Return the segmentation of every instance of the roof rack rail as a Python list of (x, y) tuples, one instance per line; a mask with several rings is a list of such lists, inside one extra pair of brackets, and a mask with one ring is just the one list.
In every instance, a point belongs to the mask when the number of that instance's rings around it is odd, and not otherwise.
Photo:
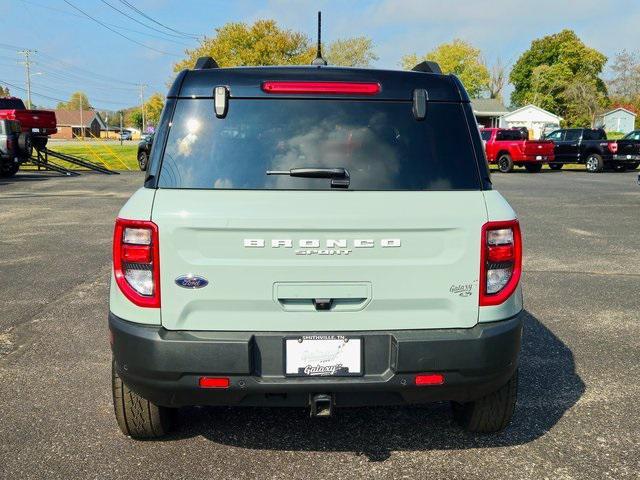
[(442, 74), (442, 70), (437, 62), (429, 61), (423, 61), (412, 68), (412, 71), (416, 71), (420, 72), (431, 73)]
[(204, 57), (199, 57), (195, 64), (194, 69), (199, 70), (219, 68), (219, 66), (213, 58), (209, 56), (202, 56)]

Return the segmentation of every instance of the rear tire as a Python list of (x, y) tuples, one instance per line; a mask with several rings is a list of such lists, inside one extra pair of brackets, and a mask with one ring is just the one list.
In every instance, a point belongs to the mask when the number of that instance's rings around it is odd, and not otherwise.
[(509, 173), (513, 171), (514, 166), (513, 161), (510, 155), (508, 154), (504, 154), (499, 157), (497, 162), (498, 164), (499, 171), (503, 173)]
[(635, 170), (640, 166), (640, 162), (634, 162), (632, 163), (627, 165), (627, 168), (630, 170)]
[(489, 394), (475, 401), (463, 403), (452, 402), (452, 408), (455, 421), (469, 432), (482, 433), (493, 433), (501, 431), (509, 425), (515, 408), (517, 397), (518, 371), (516, 371), (506, 384), (496, 391)]
[(126, 435), (136, 439), (143, 439), (160, 438), (170, 431), (174, 422), (175, 410), (169, 408), (156, 405), (138, 395), (126, 386), (116, 371), (115, 362), (112, 362), (112, 391), (115, 415), (120, 430)]
[(36, 136), (37, 137), (33, 137), (32, 144), (33, 142), (33, 147), (37, 150), (44, 150), (48, 142), (48, 137)]
[(557, 163), (549, 163), (549, 165), (550, 169), (558, 171), (562, 169), (563, 168), (563, 164)]
[(14, 176), (19, 170), (19, 163), (9, 162), (2, 162), (0, 165), (0, 178), (10, 178)]
[(534, 163), (532, 164), (525, 164), (525, 169), (530, 173), (538, 173), (542, 170), (542, 166), (544, 166), (540, 163)]
[(21, 132), (18, 138), (18, 145), (21, 156), (31, 157), (33, 152), (33, 138), (30, 134), (26, 132)]
[(146, 171), (148, 163), (148, 154), (144, 151), (143, 151), (138, 154), (138, 161), (139, 167), (141, 171)]
[(590, 173), (597, 173), (602, 171), (604, 167), (604, 163), (602, 157), (597, 154), (593, 153), (589, 154), (585, 162), (586, 171)]

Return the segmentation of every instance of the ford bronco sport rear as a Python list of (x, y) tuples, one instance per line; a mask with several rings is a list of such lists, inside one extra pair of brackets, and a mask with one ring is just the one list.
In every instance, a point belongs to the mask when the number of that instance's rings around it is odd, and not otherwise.
[(113, 391), (116, 416), (122, 432), (140, 439), (165, 434), (174, 408), (189, 405), (311, 406), (312, 415), (330, 415), (335, 407), (413, 403), (450, 399), (456, 419), (470, 431), (494, 432), (507, 426), (516, 402), (518, 352), (520, 346), (522, 297), (519, 285), (522, 251), (519, 225), (512, 209), (492, 187), (482, 145), (466, 92), (456, 77), (442, 75), (434, 65), (422, 65), (410, 72), (318, 67), (215, 68), (213, 60), (201, 60), (197, 69), (182, 72), (172, 85), (154, 142), (144, 187), (135, 193), (119, 213), (114, 236), (114, 274), (111, 288), (109, 321), (113, 354)]

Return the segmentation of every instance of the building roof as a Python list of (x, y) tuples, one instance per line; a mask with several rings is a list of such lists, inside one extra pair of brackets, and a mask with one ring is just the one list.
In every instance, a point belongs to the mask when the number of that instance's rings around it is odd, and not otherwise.
[(635, 117), (637, 116), (637, 114), (629, 110), (622, 107), (619, 107), (604, 113), (600, 115), (602, 116), (600, 117), (605, 117), (609, 115), (619, 111), (623, 111)]
[(563, 118), (553, 113), (539, 107), (533, 104), (529, 104), (504, 114), (504, 118), (507, 119), (510, 117), (515, 116), (520, 113), (528, 109), (533, 109), (548, 116), (553, 117), (559, 121)]
[(474, 114), (478, 116), (500, 116), (508, 113), (508, 109), (504, 105), (500, 99), (487, 99), (481, 98), (479, 99), (471, 99), (471, 102)]
[(89, 110), (84, 110), (82, 113), (82, 123), (81, 118), (80, 111), (72, 110), (55, 110), (57, 122), (57, 126), (61, 126), (82, 127), (89, 128), (94, 119), (97, 119), (101, 129), (106, 128), (106, 124), (97, 111)]

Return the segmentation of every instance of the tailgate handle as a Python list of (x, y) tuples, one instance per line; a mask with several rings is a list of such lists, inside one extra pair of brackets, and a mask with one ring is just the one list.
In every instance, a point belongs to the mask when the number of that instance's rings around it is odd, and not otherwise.
[(367, 282), (358, 282), (322, 283), (290, 282), (292, 283), (275, 283), (274, 288), (274, 300), (283, 310), (300, 312), (329, 311), (340, 312), (361, 310), (371, 301), (371, 284)]
[(325, 298), (321, 298), (323, 299), (313, 299), (313, 304), (316, 310), (319, 311), (323, 311), (330, 310), (332, 306), (333, 302), (333, 299)]

